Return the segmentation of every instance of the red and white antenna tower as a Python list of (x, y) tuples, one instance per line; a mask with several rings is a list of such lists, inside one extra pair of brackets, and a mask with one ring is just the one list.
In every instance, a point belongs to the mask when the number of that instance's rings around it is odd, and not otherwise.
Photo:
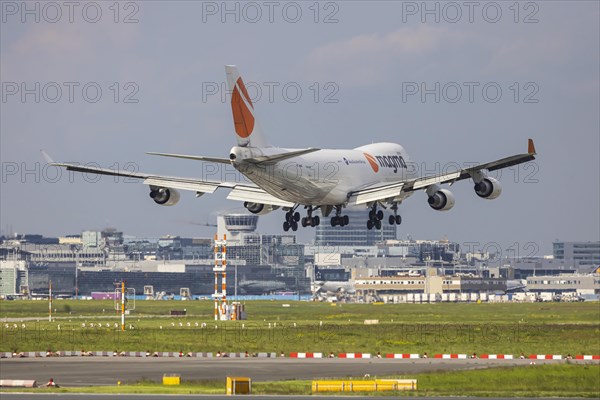
[[(223, 235), (223, 239), (219, 240), (217, 235), (214, 236), (214, 262), (215, 262), (213, 270), (215, 275), (214, 292), (213, 296), (215, 304), (214, 315), (215, 320), (225, 320), (229, 319), (229, 312), (227, 304), (226, 291), (226, 235)], [(219, 292), (219, 275), (221, 278), (221, 292)]]

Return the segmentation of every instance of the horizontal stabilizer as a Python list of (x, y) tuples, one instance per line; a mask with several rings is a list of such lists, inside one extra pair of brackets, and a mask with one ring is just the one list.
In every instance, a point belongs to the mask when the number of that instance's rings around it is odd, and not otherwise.
[(252, 158), (246, 159), (244, 161), (252, 163), (263, 164), (269, 164), (281, 161), (287, 159), (318, 151), (321, 149), (315, 148), (306, 149), (288, 152), (272, 155), (264, 156), (260, 156)]
[(230, 160), (225, 158), (209, 157), (202, 156), (186, 155), (180, 154), (164, 153), (152, 152), (148, 152), (145, 154), (154, 155), (178, 158), (195, 160), (200, 161), (212, 162), (219, 163), (230, 164)]

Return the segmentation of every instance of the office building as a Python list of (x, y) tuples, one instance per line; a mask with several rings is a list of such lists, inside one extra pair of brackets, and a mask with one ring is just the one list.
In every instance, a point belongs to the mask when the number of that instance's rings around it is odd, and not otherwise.
[(319, 246), (372, 246), (383, 241), (396, 239), (397, 225), (388, 225), (388, 213), (384, 211), (384, 216), (381, 229), (367, 229), (368, 213), (368, 208), (345, 208), (342, 215), (348, 215), (349, 219), (349, 225), (341, 227), (339, 226), (332, 227), (329, 222), (329, 218), (322, 217), (320, 225), (316, 227), (316, 231), (315, 244)]
[(591, 265), (600, 266), (600, 241), (592, 242), (562, 242), (558, 241), (553, 243), (553, 253), (554, 259), (565, 261), (567, 263), (575, 264), (582, 266), (587, 266)]

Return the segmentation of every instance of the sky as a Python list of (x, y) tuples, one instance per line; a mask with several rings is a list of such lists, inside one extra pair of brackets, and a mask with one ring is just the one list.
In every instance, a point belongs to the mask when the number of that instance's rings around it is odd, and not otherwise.
[[(235, 180), (243, 179), (229, 167), (146, 155), (147, 150), (224, 157), (236, 142), (225, 83), (224, 64), (237, 64), (248, 87), (263, 131), (272, 144), (283, 147), (351, 148), (374, 142), (394, 142), (403, 145), (424, 175), (525, 152), (528, 138), (536, 140), (537, 160), (493, 175), (502, 182), (503, 194), (493, 201), (478, 199), (469, 180), (451, 186), (457, 204), (448, 212), (430, 210), (425, 193), (416, 193), (399, 207), (404, 222), (398, 228), (398, 238), (433, 239), (447, 238), (476, 250), (494, 246), (509, 254), (541, 256), (552, 252), (552, 241), (600, 240), (600, 84), (599, 3), (594, 1), (510, 2), (413, 2), (373, 1), (223, 2), (201, 1), (75, 2), (1, 2), (0, 69), (2, 92), (0, 116), (0, 159), (2, 167), (0, 198), (1, 233), (38, 233), (55, 236), (113, 227), (135, 236), (158, 237), (166, 234), (197, 237), (212, 237), (215, 229), (197, 224), (215, 223), (217, 213), (243, 210), (240, 203), (226, 200), (226, 189), (197, 199), (187, 191), (175, 207), (160, 207), (151, 202), (146, 185), (110, 177), (85, 176), (48, 167), (38, 150), (43, 149), (56, 160), (179, 176)], [(276, 211), (260, 218), (259, 231), (282, 234), (283, 212)], [(300, 229), (298, 239), (307, 243), (314, 238), (314, 229)]]

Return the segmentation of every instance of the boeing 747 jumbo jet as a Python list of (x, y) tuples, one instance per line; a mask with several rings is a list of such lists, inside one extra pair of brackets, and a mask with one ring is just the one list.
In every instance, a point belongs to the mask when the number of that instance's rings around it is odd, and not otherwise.
[[(260, 129), (251, 100), (236, 66), (225, 66), (230, 95), (237, 145), (231, 148), (228, 158), (162, 153), (149, 154), (207, 162), (230, 164), (252, 183), (224, 182), (165, 176), (119, 170), (112, 170), (67, 163), (54, 162), (43, 152), (44, 156), (51, 165), (64, 167), (68, 170), (107, 175), (140, 178), (150, 189), (150, 196), (155, 203), (164, 206), (174, 206), (180, 199), (179, 190), (193, 191), (198, 196), (224, 188), (230, 190), (227, 199), (241, 201), (249, 212), (262, 215), (282, 207), (285, 212), (284, 231), (297, 230), (299, 222), (303, 227), (320, 225), (319, 210), (322, 217), (330, 217), (331, 226), (346, 226), (349, 221), (348, 215), (343, 215), (344, 208), (350, 206), (362, 206), (369, 209), (368, 229), (381, 229), (383, 215), (382, 208), (390, 208), (394, 214), (389, 216), (389, 224), (401, 224), (401, 219), (397, 212), (399, 204), (420, 189), (426, 193), (429, 206), (434, 210), (443, 211), (451, 209), (455, 203), (454, 195), (443, 185), (470, 178), (474, 183), (475, 194), (484, 199), (495, 199), (501, 194), (501, 185), (497, 180), (489, 176), (488, 172), (533, 160), (536, 154), (533, 140), (529, 139), (527, 152), (448, 173), (420, 177), (403, 146), (393, 143), (374, 143), (351, 149), (320, 149), (316, 148), (292, 149), (275, 147), (267, 142)], [(306, 216), (300, 218), (299, 207), (305, 208)]]

